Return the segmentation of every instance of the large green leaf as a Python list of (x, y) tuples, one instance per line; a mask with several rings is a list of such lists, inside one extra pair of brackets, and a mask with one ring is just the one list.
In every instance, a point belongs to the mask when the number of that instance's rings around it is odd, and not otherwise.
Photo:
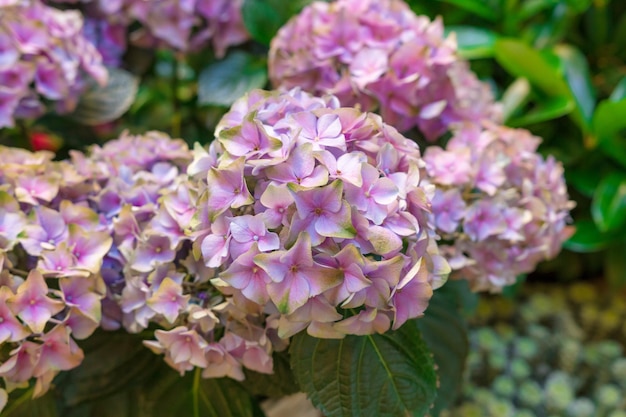
[(32, 398), (33, 389), (29, 389), (24, 391), (19, 392), (17, 398), (12, 394), (6, 407), (0, 415), (3, 417), (57, 417), (61, 414), (58, 413), (57, 402), (52, 392), (49, 392), (43, 396), (35, 399)]
[(431, 413), (436, 416), (454, 402), (461, 388), (466, 359), (469, 351), (469, 347), (466, 324), (462, 314), (464, 305), (463, 298), (468, 294), (472, 294), (464, 281), (448, 281), (444, 286), (436, 290), (423, 317), (416, 321), (428, 346), (433, 353), (439, 379), (439, 388), (437, 398)]
[(299, 392), (299, 388), (290, 367), (288, 352), (277, 352), (273, 354), (274, 373), (269, 375), (248, 370), (244, 370), (245, 376), (245, 386), (253, 395), (257, 395), (274, 398), (292, 394)]
[(557, 45), (553, 50), (561, 60), (565, 73), (565, 77), (576, 103), (576, 110), (573, 115), (575, 120), (585, 131), (589, 131), (592, 119), (596, 101), (596, 94), (591, 79), (588, 62), (585, 56), (576, 48), (570, 45)]
[(396, 331), (368, 336), (347, 336), (341, 340), (314, 338), (302, 332), (293, 338), (290, 350), (292, 368), (297, 381), (313, 402), (327, 417), (363, 417), (367, 416), (388, 417), (405, 416), (413, 412), (417, 416), (423, 416), (428, 410), (436, 397), (436, 377), (433, 360), (414, 320), (411, 320)]
[(626, 224), (626, 173), (616, 172), (603, 179), (596, 189), (592, 201), (591, 210), (593, 218), (600, 231), (606, 232), (615, 231), (619, 229)]
[(575, 252), (594, 252), (602, 250), (609, 246), (619, 238), (619, 236), (614, 234), (601, 232), (593, 221), (589, 219), (590, 220), (581, 220), (576, 222), (575, 225), (576, 230), (573, 236), (564, 243), (564, 247)]
[(118, 333), (99, 331), (83, 342), (85, 358), (82, 364), (77, 368), (60, 375), (58, 385), (66, 405), (71, 408), (85, 402), (89, 402), (139, 385), (153, 375), (155, 365), (160, 365), (162, 359), (148, 351), (143, 345), (139, 337), (120, 332)]
[(625, 98), (626, 98), (626, 76), (620, 80), (611, 94), (609, 100), (613, 102), (617, 102)]
[(513, 76), (527, 78), (531, 84), (535, 86), (550, 96), (555, 96), (570, 97), (571, 95), (569, 88), (563, 76), (558, 68), (554, 66), (548, 57), (525, 43), (516, 39), (506, 38), (501, 38), (495, 41), (495, 57), (499, 64)]
[(140, 417), (170, 417), (174, 416), (197, 417), (255, 417), (263, 415), (253, 399), (240, 383), (229, 378), (215, 379), (207, 379), (201, 378), (201, 369), (197, 369), (193, 372), (189, 372), (183, 377), (169, 368), (160, 374), (157, 382), (142, 392), (140, 399), (142, 404), (142, 413)]
[(604, 100), (598, 106), (593, 117), (593, 129), (600, 147), (607, 155), (626, 167), (626, 142), (625, 138), (626, 122), (626, 97), (618, 101)]
[(455, 33), (458, 46), (458, 52), (461, 57), (468, 59), (488, 58), (493, 56), (495, 51), (495, 42), (498, 35), (494, 32), (483, 28), (471, 26), (446, 26), (446, 33)]
[(484, 0), (438, 0), (447, 3), (453, 4), (458, 7), (463, 9), (483, 18), (494, 21), (498, 19), (498, 15), (497, 11), (492, 8), (488, 6)]
[(223, 60), (214, 62), (200, 73), (198, 84), (198, 102), (202, 105), (214, 105), (227, 107), (250, 90), (264, 87), (267, 82), (267, 72), (265, 60), (242, 51), (233, 51)]
[(554, 97), (545, 100), (530, 110), (525, 114), (517, 118), (509, 120), (507, 124), (513, 127), (520, 127), (551, 120), (561, 117), (570, 113), (575, 108), (575, 104), (573, 100), (566, 97)]
[(313, 0), (292, 0), (288, 1), (280, 0), (245, 0), (242, 9), (242, 16), (246, 28), (254, 40), (265, 45), (269, 45), (272, 39), (289, 18), (298, 12)]
[(126, 112), (132, 105), (138, 90), (139, 80), (136, 76), (122, 69), (116, 68), (108, 68), (109, 76), (106, 86), (99, 86), (94, 82), (86, 92), (82, 94), (75, 110), (70, 116), (79, 123), (86, 125), (96, 125), (112, 121), (118, 118)]

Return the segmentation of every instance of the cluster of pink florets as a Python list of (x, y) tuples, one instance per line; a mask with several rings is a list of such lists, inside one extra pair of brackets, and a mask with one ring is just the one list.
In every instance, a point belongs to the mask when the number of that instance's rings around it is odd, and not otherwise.
[(103, 85), (107, 79), (107, 73), (100, 55), (93, 45), (84, 36), (82, 15), (75, 11), (63, 11), (44, 5), (38, 0), (0, 1), (0, 128), (13, 126), (15, 118), (34, 118), (40, 116), (45, 110), (44, 100), (55, 102), (57, 111), (62, 112), (71, 111), (76, 105), (79, 95), (87, 86), (88, 81), (91, 77)]
[(359, 106), (364, 110), (378, 112), (386, 122), (401, 131), (416, 127), (427, 140), (434, 140), (447, 131), (449, 124), (464, 121), (479, 121), (484, 118), (498, 118), (498, 112), (488, 86), (480, 82), (470, 70), (468, 64), (456, 56), (456, 41), (452, 35), (444, 39), (441, 19), (430, 21), (426, 16), (416, 16), (404, 2), (399, 0), (339, 0), (335, 2), (314, 2), (286, 24), (272, 41), (269, 58), (269, 74), (274, 86), (282, 88), (298, 87), (315, 94), (335, 94), (343, 106)]
[(432, 203), (435, 227), (442, 240), (439, 246), (448, 259), (456, 276), (468, 279), (473, 290), (499, 291), (505, 286), (514, 283), (517, 275), (533, 271), (540, 261), (556, 256), (562, 244), (571, 234), (572, 230), (566, 226), (573, 203), (569, 200), (563, 175), (563, 166), (552, 157), (545, 159), (536, 152), (541, 139), (522, 129), (513, 129), (485, 122), (481, 125), (471, 124), (457, 126), (445, 148), (431, 146), (425, 151), (426, 181), (437, 187)]
[(317, 98), (296, 89), (283, 93), (254, 91), (238, 101), (218, 125), (216, 137), (208, 152), (198, 154), (188, 173), (202, 179), (199, 195), (200, 224), (196, 225), (197, 247), (208, 267), (216, 268), (216, 277), (241, 298), (279, 313), (277, 324), (279, 336), (286, 337), (306, 328), (309, 334), (319, 337), (342, 337), (346, 334), (368, 334), (397, 328), (407, 320), (421, 315), (426, 308), (433, 289), (441, 284), (448, 271), (447, 263), (438, 253), (427, 220), (430, 210), (429, 197), (430, 189), (420, 186), (421, 157), (417, 145), (383, 122), (379, 116), (349, 108), (339, 108), (336, 97)]
[[(242, 43), (250, 38), (243, 23), (241, 11), (243, 0), (118, 0), (88, 0), (81, 2), (81, 7), (88, 19), (94, 42), (101, 47), (102, 54), (110, 58), (111, 62), (118, 60), (126, 45), (126, 31), (131, 44), (146, 48), (157, 48), (164, 47), (184, 52), (196, 51), (211, 45), (217, 57), (222, 57), (228, 47)], [(57, 2), (77, 3), (73, 0), (53, 0)], [(109, 51), (112, 46), (114, 52)]]

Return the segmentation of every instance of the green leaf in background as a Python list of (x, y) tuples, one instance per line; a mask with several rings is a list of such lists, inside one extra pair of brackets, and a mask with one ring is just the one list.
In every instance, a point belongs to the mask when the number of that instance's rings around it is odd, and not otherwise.
[(522, 20), (528, 19), (549, 8), (556, 6), (560, 0), (527, 0), (523, 1), (516, 13), (517, 14), (516, 18), (521, 21)]
[(626, 255), (626, 241), (622, 240), (621, 242), (611, 245), (607, 250), (604, 257), (604, 267), (606, 279), (611, 286), (622, 290), (626, 285)]
[(268, 46), (273, 38), (281, 27), (294, 15), (313, 0), (245, 0), (242, 9), (242, 17), (246, 28), (254, 40), (264, 45)]
[(606, 156), (598, 149), (589, 151), (585, 151), (584, 155), (576, 161), (573, 169), (565, 168), (565, 176), (568, 186), (576, 188), (579, 192), (588, 197), (592, 197), (596, 188), (603, 178), (616, 169), (616, 166), (611, 161), (607, 161)]
[(139, 80), (136, 76), (122, 69), (116, 68), (108, 68), (109, 76), (107, 84), (103, 87), (94, 83), (86, 92), (82, 94), (76, 108), (70, 117), (80, 123), (89, 126), (103, 124), (114, 120), (120, 117), (130, 108), (133, 103), (138, 90)]
[(60, 375), (58, 385), (66, 405), (71, 407), (107, 396), (120, 391), (128, 390), (148, 379), (154, 371), (155, 365), (160, 365), (162, 359), (148, 351), (137, 336), (128, 334), (98, 331), (82, 343), (85, 354), (85, 359), (79, 367)]
[(434, 356), (434, 360), (437, 366), (437, 372), (439, 379), (439, 386), (437, 398), (431, 411), (432, 416), (438, 416), (440, 412), (452, 404), (459, 393), (463, 382), (463, 375), (466, 359), (469, 351), (469, 347), (466, 324), (462, 315), (463, 305), (463, 298), (469, 294), (476, 297), (467, 287), (467, 281), (449, 281), (442, 287), (434, 292), (424, 316), (416, 320), (418, 326), (422, 333), (424, 339)]
[(197, 368), (192, 372), (188, 372), (183, 378), (173, 370), (169, 369), (158, 377), (144, 397), (144, 410), (140, 417), (170, 417), (174, 416), (197, 417), (256, 417), (264, 415), (249, 394), (239, 382), (228, 378), (216, 379), (212, 378), (208, 379), (201, 378), (201, 369)]
[(596, 189), (592, 200), (591, 211), (594, 220), (600, 231), (606, 232), (615, 231), (621, 228), (626, 222), (626, 173), (621, 173), (615, 172), (602, 180)]
[(626, 76), (620, 80), (620, 81), (615, 88), (611, 94), (609, 98), (609, 100), (613, 102), (617, 102), (625, 98), (626, 98)]
[(245, 377), (245, 387), (254, 395), (276, 398), (287, 395), (293, 394), (300, 391), (290, 367), (288, 352), (276, 352), (273, 354), (274, 374), (264, 374), (244, 369)]
[(527, 103), (531, 88), (527, 79), (520, 77), (510, 84), (504, 92), (501, 99), (503, 116), (505, 123), (519, 110)]
[(250, 90), (264, 87), (267, 82), (267, 72), (265, 60), (242, 51), (233, 51), (224, 59), (213, 63), (201, 72), (198, 83), (198, 102), (202, 105), (214, 105), (227, 107)]
[(594, 252), (602, 250), (611, 245), (619, 237), (614, 234), (604, 233), (599, 230), (593, 220), (587, 219), (578, 221), (575, 224), (576, 231), (573, 236), (564, 243), (564, 248), (577, 252)]
[(455, 32), (458, 46), (458, 53), (462, 58), (469, 59), (488, 58), (493, 56), (495, 51), (495, 42), (497, 38), (497, 34), (490, 30), (482, 28), (470, 26), (447, 26), (445, 30), (446, 34)]
[(438, 1), (449, 3), (481, 17), (493, 21), (497, 21), (498, 17), (497, 11), (488, 6), (484, 0), (440, 0)]
[(596, 101), (596, 93), (592, 83), (587, 59), (578, 49), (570, 45), (557, 45), (554, 49), (555, 54), (559, 57), (563, 66), (565, 73), (565, 77), (576, 103), (576, 110), (573, 115), (576, 122), (582, 127), (584, 131), (589, 131), (591, 124)]
[(558, 68), (553, 65), (548, 58), (535, 49), (521, 41), (509, 38), (501, 38), (496, 40), (495, 45), (495, 55), (496, 59), (501, 66), (513, 76), (527, 78), (531, 84), (537, 87), (548, 95), (552, 96), (570, 98), (570, 92), (568, 86)]
[(416, 416), (424, 416), (436, 397), (436, 376), (432, 357), (421, 336), (415, 320), (410, 320), (396, 331), (366, 336), (356, 336), (350, 335), (340, 340), (314, 338), (303, 332), (293, 337), (290, 351), (292, 368), (299, 385), (326, 417), (337, 417), (366, 416), (389, 417), (405, 416), (412, 413)]
[(10, 397), (8, 405), (0, 415), (3, 417), (57, 417), (61, 414), (58, 413), (57, 402), (52, 392), (49, 392), (43, 396), (35, 399), (32, 398), (32, 388), (24, 391), (19, 391), (19, 397), (14, 399)]
[(242, 15), (245, 26), (253, 39), (267, 46), (278, 30), (285, 22), (283, 17), (280, 12), (280, 9), (275, 7), (270, 0), (245, 0), (242, 9)]
[(573, 110), (575, 106), (574, 101), (566, 97), (553, 97), (542, 102), (532, 109), (527, 112), (522, 116), (508, 121), (508, 126), (517, 127), (526, 126), (558, 118), (568, 114)]
[(620, 163), (626, 167), (626, 143), (623, 131), (626, 130), (626, 98), (617, 101), (605, 100), (598, 105), (593, 117), (593, 130), (599, 145), (607, 155)]

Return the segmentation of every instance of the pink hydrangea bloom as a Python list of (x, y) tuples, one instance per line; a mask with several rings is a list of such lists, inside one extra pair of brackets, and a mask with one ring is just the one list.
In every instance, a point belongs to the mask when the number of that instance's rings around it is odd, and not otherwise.
[[(507, 285), (514, 283), (517, 275), (533, 271), (538, 262), (556, 256), (562, 244), (573, 232), (568, 225), (569, 213), (574, 204), (568, 197), (562, 167), (553, 157), (544, 158), (536, 152), (541, 139), (524, 130), (507, 128), (485, 121), (482, 125), (468, 124), (456, 126), (446, 148), (430, 147), (425, 152), (425, 180), (438, 188), (433, 199), (433, 218), (438, 233), (446, 243), (439, 246), (452, 266), (454, 276), (468, 279), (472, 288), (477, 291), (487, 290), (497, 292)], [(458, 169), (453, 172), (447, 168), (453, 158)]]
[(281, 29), (271, 43), (269, 62), (270, 79), (275, 87), (286, 88), (300, 87), (315, 94), (335, 94), (344, 106), (360, 106), (363, 110), (379, 112), (385, 121), (403, 132), (416, 126), (427, 140), (434, 140), (447, 131), (451, 123), (466, 121), (479, 121), (484, 118), (497, 119), (499, 111), (487, 86), (479, 81), (466, 63), (457, 56), (455, 36), (444, 38), (442, 20), (430, 21), (427, 17), (415, 15), (402, 0), (339, 0), (334, 2), (314, 2), (293, 18)]
[(80, 92), (86, 87), (88, 80), (92, 78), (102, 85), (106, 83), (107, 73), (99, 53), (83, 32), (83, 16), (77, 11), (63, 11), (44, 5), (38, 0), (30, 0), (0, 6), (2, 21), (0, 28), (0, 128), (13, 126), (15, 118), (30, 118), (40, 116), (45, 110), (41, 98), (56, 102), (56, 111), (65, 112), (71, 111), (75, 106)]
[[(199, 180), (200, 209), (209, 213), (209, 222), (198, 223), (196, 233), (203, 238), (195, 242), (209, 267), (215, 268), (215, 277), (225, 283), (219, 289), (253, 303), (267, 302), (282, 315), (277, 322), (278, 332), (284, 337), (306, 328), (318, 337), (340, 337), (347, 333), (381, 332), (422, 314), (435, 287), (440, 285), (449, 270), (434, 244), (425, 244), (432, 240), (432, 231), (427, 221), (432, 188), (420, 186), (419, 171), (423, 164), (416, 144), (405, 138), (375, 115), (340, 107), (335, 97), (318, 98), (297, 89), (282, 93), (255, 90), (236, 102), (216, 128), (217, 139), (207, 152), (218, 157), (203, 171), (193, 171)], [(362, 308), (376, 310), (375, 326), (362, 327), (337, 312)], [(398, 301), (404, 287), (411, 289), (419, 303), (409, 307)], [(205, 155), (198, 152), (196, 167)], [(325, 314), (310, 314), (319, 309)]]

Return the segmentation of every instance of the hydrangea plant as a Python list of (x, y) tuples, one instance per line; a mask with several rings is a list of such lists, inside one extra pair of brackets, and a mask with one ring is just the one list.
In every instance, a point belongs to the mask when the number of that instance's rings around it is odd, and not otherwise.
[(336, 95), (344, 106), (359, 105), (363, 110), (379, 112), (385, 121), (401, 131), (416, 127), (427, 140), (433, 141), (446, 132), (451, 123), (464, 121), (477, 122), (485, 118), (499, 120), (499, 108), (494, 102), (489, 87), (479, 81), (466, 62), (457, 56), (455, 35), (443, 37), (443, 25), (440, 19), (433, 21), (424, 16), (416, 16), (402, 0), (340, 0), (335, 2), (314, 2), (293, 18), (281, 29), (272, 41), (269, 56), (269, 77), (276, 88), (300, 87), (316, 94), (330, 93)]
[(512, 129), (485, 121), (481, 124), (466, 124), (457, 126), (445, 148), (433, 146), (425, 150), (426, 181), (436, 186), (432, 209), (437, 232), (442, 238), (440, 248), (450, 262), (456, 276), (468, 279), (473, 290), (500, 292), (503, 287), (514, 283), (518, 275), (533, 271), (539, 262), (556, 256), (565, 240), (572, 234), (573, 229), (567, 226), (570, 211), (575, 204), (568, 198), (562, 165), (552, 157), (545, 159), (536, 151), (541, 139), (522, 129)]
[(63, 11), (47, 6), (36, 0), (27, 1), (8, 1), (0, 2), (0, 100), (0, 128), (13, 126), (16, 118), (34, 118), (43, 114), (45, 110), (44, 101), (54, 102), (58, 112), (69, 112), (75, 107), (80, 94), (86, 87), (90, 77), (102, 85), (106, 83), (107, 73), (99, 53), (86, 37), (83, 31), (83, 16), (77, 11)]

